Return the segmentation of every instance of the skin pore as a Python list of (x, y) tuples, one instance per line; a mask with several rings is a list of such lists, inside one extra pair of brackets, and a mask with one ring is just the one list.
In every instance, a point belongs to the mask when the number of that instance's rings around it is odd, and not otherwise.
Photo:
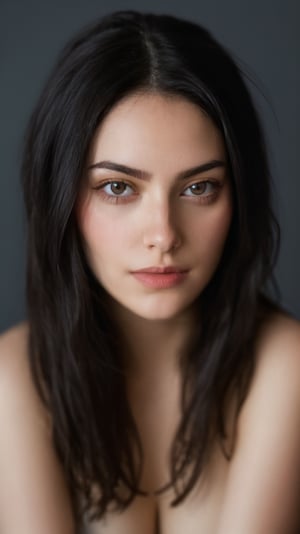
[[(191, 337), (195, 322), (194, 302), (211, 278), (220, 260), (230, 225), (232, 213), (231, 191), (222, 136), (209, 117), (198, 106), (180, 97), (146, 93), (130, 95), (117, 104), (104, 120), (96, 133), (90, 153), (86, 177), (77, 203), (77, 217), (87, 259), (95, 275), (112, 299), (113, 310), (122, 330), (130, 359), (128, 363), (134, 369), (158, 376), (167, 362), (174, 362)], [(176, 273), (151, 273), (146, 279), (135, 271), (152, 267), (175, 267)]]

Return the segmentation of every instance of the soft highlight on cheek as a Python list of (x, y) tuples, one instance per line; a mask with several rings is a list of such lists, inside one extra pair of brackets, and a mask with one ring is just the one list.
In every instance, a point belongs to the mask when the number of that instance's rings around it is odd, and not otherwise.
[[(110, 255), (112, 250), (118, 247), (118, 243), (126, 238), (126, 225), (120, 223), (119, 218), (115, 216), (110, 210), (105, 210), (93, 196), (91, 196), (83, 202), (78, 211), (78, 218), (88, 262), (93, 270), (99, 271), (99, 266), (102, 262), (106, 262)], [(113, 264), (110, 266), (113, 268)]]

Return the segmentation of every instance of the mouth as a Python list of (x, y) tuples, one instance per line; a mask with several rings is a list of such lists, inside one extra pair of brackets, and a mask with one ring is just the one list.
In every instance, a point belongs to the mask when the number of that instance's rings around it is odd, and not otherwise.
[(139, 282), (145, 286), (155, 289), (167, 289), (181, 284), (186, 278), (189, 270), (178, 267), (170, 266), (165, 267), (149, 267), (130, 272), (137, 280)]

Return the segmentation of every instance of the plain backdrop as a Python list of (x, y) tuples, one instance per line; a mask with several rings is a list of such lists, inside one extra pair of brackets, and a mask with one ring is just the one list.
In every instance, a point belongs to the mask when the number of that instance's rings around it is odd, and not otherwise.
[(298, 280), (300, 273), (299, 233), (300, 209), (300, 182), (298, 169), (299, 103), (300, 88), (299, 73), (299, 22), (300, 2), (296, 0), (193, 0), (163, 2), (162, 0), (124, 2), (112, 0), (93, 1), (81, 0), (52, 0), (48, 2), (19, 0), (0, 0), (0, 179), (0, 241), (1, 247), (0, 278), (0, 331), (26, 317), (24, 293), (25, 279), (25, 221), (20, 184), (20, 165), (24, 129), (30, 113), (60, 49), (69, 38), (84, 25), (109, 12), (119, 9), (133, 9), (178, 15), (202, 24), (212, 31), (215, 37), (233, 53), (240, 65), (254, 81), (249, 86), (262, 117), (268, 141), (268, 147), (274, 179), (276, 199), (275, 206), (282, 228), (281, 250), (276, 275), (282, 295), (282, 303), (294, 315), (300, 318), (300, 290)]

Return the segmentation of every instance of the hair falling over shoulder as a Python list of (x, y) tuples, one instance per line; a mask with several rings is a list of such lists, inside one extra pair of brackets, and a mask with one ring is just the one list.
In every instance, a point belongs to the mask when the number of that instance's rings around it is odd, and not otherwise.
[(82, 496), (85, 509), (95, 517), (102, 517), (111, 503), (121, 510), (130, 503), (138, 491), (143, 455), (141, 444), (126, 398), (123, 369), (119, 354), (117, 328), (111, 316), (105, 293), (87, 266), (75, 219), (74, 209), (93, 135), (103, 119), (120, 99), (133, 92), (142, 90), (179, 95), (200, 106), (212, 119), (223, 136), (229, 160), (234, 204), (234, 215), (222, 259), (212, 279), (199, 298), (203, 319), (201, 333), (183, 364), (184, 386), (182, 397), (182, 418), (173, 444), (170, 462), (170, 475), (178, 492), (174, 504), (180, 503), (192, 489), (204, 469), (213, 439), (223, 440), (226, 434), (225, 419), (226, 408), (231, 393), (236, 392), (240, 409), (246, 394), (254, 364), (253, 351), (255, 336), (264, 314), (273, 304), (267, 289), (267, 283), (274, 281), (273, 272), (279, 245), (279, 228), (271, 206), (271, 182), (262, 130), (251, 98), (240, 71), (226, 50), (201, 26), (170, 16), (124, 11), (106, 16), (74, 38), (63, 50), (32, 115), (27, 132), (23, 164), (23, 183), (28, 222), (27, 300), (30, 331), (30, 356), (33, 375), (40, 394), (52, 415), (54, 444), (63, 467), (79, 514), (78, 495)]

